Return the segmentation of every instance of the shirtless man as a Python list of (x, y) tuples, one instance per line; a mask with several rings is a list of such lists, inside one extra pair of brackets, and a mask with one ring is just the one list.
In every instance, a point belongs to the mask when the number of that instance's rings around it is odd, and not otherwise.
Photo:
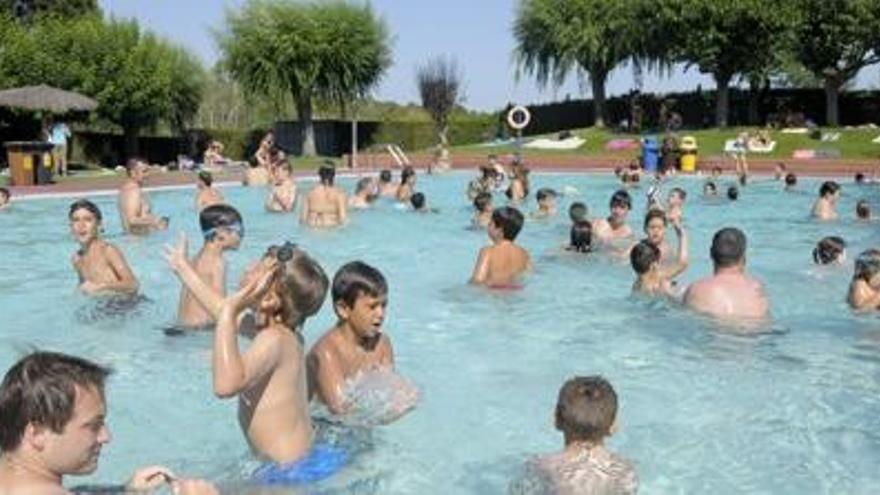
[(834, 181), (826, 181), (821, 186), (819, 192), (819, 197), (814, 204), (812, 211), (812, 216), (817, 219), (823, 221), (836, 220), (838, 216), (835, 210), (835, 205), (840, 196), (840, 185)]
[(521, 230), (524, 220), (523, 215), (513, 207), (502, 207), (494, 210), (487, 231), (493, 245), (481, 249), (471, 278), (471, 283), (483, 285), (493, 288), (507, 288), (518, 287), (518, 279), (522, 274), (531, 269), (531, 261), (527, 251), (513, 242)]
[(315, 228), (327, 228), (341, 226), (347, 222), (347, 201), (345, 192), (334, 186), (335, 174), (335, 168), (328, 164), (320, 167), (318, 171), (320, 182), (307, 195), (303, 204), (301, 216), (301, 222)]
[(847, 302), (854, 311), (875, 311), (880, 309), (880, 250), (874, 249), (868, 249), (860, 254), (855, 262), (854, 274), (848, 292)]
[(766, 318), (769, 312), (769, 302), (766, 297), (761, 283), (745, 273), (746, 256), (746, 235), (738, 229), (729, 227), (720, 230), (714, 235), (710, 252), (714, 267), (714, 275), (696, 282), (689, 286), (685, 294), (684, 302), (690, 308), (717, 318), (758, 320)]
[[(371, 372), (394, 372), (394, 354), (390, 338), (382, 327), (386, 313), (388, 286), (384, 276), (376, 269), (362, 262), (356, 261), (345, 265), (335, 274), (331, 291), (337, 323), (315, 343), (308, 355), (310, 394), (325, 404), (331, 413), (339, 415), (347, 413), (357, 406), (346, 393), (353, 380)], [(403, 386), (394, 404), (387, 404), (391, 414), (383, 419), (387, 422), (397, 418), (413, 406), (418, 395), (413, 387)]]
[(389, 170), (381, 170), (379, 177), (379, 195), (383, 197), (396, 197), (398, 188), (398, 185), (393, 182), (392, 172)]
[(197, 192), (195, 200), (197, 211), (201, 211), (206, 207), (217, 204), (221, 204), (225, 202), (223, 195), (217, 189), (212, 187), (213, 177), (211, 173), (207, 171), (200, 171), (197, 177)]
[(71, 262), (79, 278), (79, 289), (89, 295), (109, 292), (114, 293), (133, 294), (138, 291), (139, 284), (121, 251), (115, 246), (100, 238), (100, 228), (103, 216), (95, 204), (87, 200), (79, 200), (70, 205), (69, 218), (71, 233), (81, 247), (73, 254)]
[(609, 204), (610, 210), (610, 216), (605, 219), (596, 219), (593, 223), (593, 234), (597, 237), (599, 241), (605, 244), (614, 244), (619, 241), (631, 238), (634, 234), (631, 228), (625, 222), (631, 207), (631, 197), (627, 191), (623, 190), (618, 190), (612, 196)]
[(274, 183), (266, 202), (266, 209), (270, 212), (292, 212), (295, 205), (297, 192), (295, 183), (292, 178), (292, 167), (289, 161), (285, 161), (274, 167)]
[(143, 161), (137, 158), (131, 158), (126, 164), (128, 179), (120, 186), (118, 200), (118, 207), (124, 232), (131, 234), (143, 235), (154, 231), (167, 229), (168, 224), (168, 217), (158, 217), (151, 212), (151, 207), (148, 198), (141, 188), (148, 171), (148, 165)]
[[(111, 439), (106, 422), (107, 412), (103, 385), (111, 371), (87, 360), (68, 355), (46, 352), (33, 352), (20, 360), (9, 369), (0, 386), (0, 457), (0, 495), (71, 495), (63, 486), (64, 476), (88, 475), (96, 471), (102, 449)], [(99, 493), (149, 493), (163, 484), (171, 483), (173, 492), (180, 495), (218, 495), (216, 489), (204, 481), (179, 479), (167, 468), (156, 466), (138, 469), (125, 485), (111, 487)], [(74, 487), (73, 492), (83, 493)]]

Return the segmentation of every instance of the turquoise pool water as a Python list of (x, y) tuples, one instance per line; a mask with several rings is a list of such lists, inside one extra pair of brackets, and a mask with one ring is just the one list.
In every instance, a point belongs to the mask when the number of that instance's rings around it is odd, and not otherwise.
[[(262, 191), (231, 187), (223, 192), (245, 217), (247, 236), (240, 251), (229, 255), (231, 285), (248, 261), (263, 253), (267, 245), (287, 238), (304, 246), (332, 273), (345, 262), (359, 258), (382, 269), (391, 284), (387, 329), (394, 342), (399, 370), (422, 389), (418, 408), (396, 423), (354, 436), (362, 448), (351, 467), (321, 487), (328, 493), (503, 493), (528, 455), (560, 449), (562, 440), (550, 421), (558, 389), (567, 376), (599, 373), (611, 380), (620, 398), (621, 432), (609, 441), (610, 447), (636, 463), (643, 493), (790, 493), (867, 494), (880, 492), (880, 319), (850, 314), (844, 300), (852, 264), (836, 270), (815, 270), (809, 253), (820, 236), (838, 234), (848, 240), (850, 260), (863, 248), (880, 245), (877, 225), (853, 222), (855, 200), (864, 197), (880, 212), (878, 189), (845, 184), (838, 223), (816, 224), (806, 218), (820, 182), (802, 179), (797, 193), (782, 193), (778, 183), (755, 183), (742, 191), (739, 202), (708, 203), (700, 198), (701, 180), (684, 178), (676, 181), (689, 191), (685, 222), (691, 234), (692, 265), (682, 280), (686, 283), (709, 273), (708, 246), (713, 231), (725, 225), (741, 226), (749, 236), (749, 269), (765, 282), (772, 301), (773, 322), (766, 335), (748, 338), (724, 334), (714, 324), (673, 308), (631, 299), (632, 273), (628, 265), (597, 256), (561, 257), (558, 249), (567, 237), (566, 207), (571, 200), (587, 201), (593, 215), (604, 215), (616, 183), (608, 176), (534, 174), (532, 187), (574, 185), (581, 195), (562, 199), (557, 221), (528, 223), (520, 236), (538, 267), (521, 293), (491, 294), (465, 285), (478, 249), (487, 242), (486, 233), (466, 230), (471, 211), (463, 194), (469, 176), (420, 177), (418, 186), (441, 215), (416, 215), (382, 202), (374, 211), (353, 214), (349, 229), (317, 233), (299, 227), (295, 217), (265, 214)], [(153, 192), (155, 210), (172, 216), (172, 230), (144, 239), (121, 237), (114, 196), (95, 197), (105, 214), (107, 236), (123, 249), (151, 302), (124, 317), (100, 318), (93, 304), (75, 291), (76, 277), (68, 261), (75, 246), (67, 231), (67, 199), (22, 201), (0, 216), (0, 303), (4, 323), (0, 338), (0, 363), (3, 369), (32, 347), (76, 353), (115, 367), (108, 392), (113, 442), (105, 448), (98, 472), (86, 481), (120, 482), (137, 466), (159, 462), (180, 471), (229, 483), (255, 468), (237, 425), (234, 400), (220, 401), (211, 394), (209, 334), (170, 339), (159, 329), (174, 321), (179, 287), (161, 257), (161, 247), (183, 228), (193, 244), (199, 244), (191, 191)], [(306, 341), (310, 345), (334, 320), (328, 303), (306, 327)], [(646, 188), (636, 189), (630, 224), (640, 231)]]

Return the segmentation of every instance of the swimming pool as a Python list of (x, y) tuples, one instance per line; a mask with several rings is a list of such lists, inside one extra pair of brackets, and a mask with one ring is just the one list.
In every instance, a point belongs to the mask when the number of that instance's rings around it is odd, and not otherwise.
[[(321, 487), (330, 493), (503, 493), (529, 454), (559, 450), (563, 439), (551, 424), (557, 392), (564, 379), (577, 374), (603, 374), (619, 393), (621, 432), (609, 441), (609, 447), (636, 462), (642, 493), (878, 493), (880, 486), (880, 322), (875, 316), (853, 316), (843, 301), (852, 267), (820, 272), (811, 266), (810, 251), (820, 236), (838, 234), (848, 240), (850, 260), (863, 248), (879, 245), (877, 225), (853, 222), (855, 200), (864, 197), (880, 208), (878, 189), (845, 184), (837, 224), (816, 224), (806, 219), (820, 181), (803, 179), (795, 193), (782, 193), (778, 183), (755, 183), (742, 190), (738, 203), (701, 201), (701, 180), (686, 178), (675, 181), (689, 192), (685, 216), (691, 239), (691, 266), (682, 281), (690, 282), (709, 273), (708, 246), (715, 229), (728, 225), (742, 226), (749, 237), (748, 266), (767, 286), (774, 318), (769, 334), (749, 338), (726, 335), (710, 323), (674, 308), (630, 299), (631, 268), (598, 256), (561, 257), (558, 247), (568, 238), (566, 208), (572, 200), (586, 201), (593, 215), (604, 215), (616, 182), (610, 176), (533, 174), (532, 187), (574, 185), (581, 195), (561, 200), (557, 221), (527, 223), (520, 238), (535, 260), (536, 270), (520, 293), (491, 294), (466, 285), (478, 248), (487, 242), (486, 233), (466, 230), (471, 212), (463, 193), (470, 175), (456, 174), (443, 177), (420, 177), (418, 187), (443, 214), (418, 216), (383, 202), (373, 211), (355, 213), (347, 230), (315, 233), (299, 226), (295, 217), (265, 214), (263, 190), (228, 188), (223, 193), (242, 212), (248, 232), (240, 251), (229, 255), (231, 286), (248, 261), (263, 253), (267, 245), (287, 238), (307, 248), (331, 274), (346, 261), (360, 258), (382, 270), (391, 284), (387, 328), (394, 343), (399, 371), (421, 387), (422, 399), (417, 409), (396, 423), (357, 436), (362, 451), (347, 470)], [(160, 330), (175, 319), (179, 286), (159, 254), (181, 228), (189, 234), (192, 253), (200, 244), (191, 191), (164, 191), (150, 195), (157, 213), (172, 215), (171, 231), (143, 239), (121, 237), (114, 196), (95, 198), (104, 213), (107, 236), (122, 248), (151, 301), (124, 317), (100, 318), (91, 302), (76, 293), (66, 215), (70, 199), (20, 201), (0, 217), (0, 308), (5, 319), (0, 339), (0, 363), (4, 369), (33, 346), (81, 355), (115, 367), (108, 391), (112, 443), (105, 447), (99, 471), (87, 481), (122, 481), (137, 466), (160, 462), (175, 470), (224, 482), (240, 478), (255, 467), (236, 422), (236, 400), (220, 401), (211, 393), (209, 333), (170, 339)], [(331, 304), (325, 303), (319, 315), (308, 322), (304, 333), (309, 346), (333, 321)], [(646, 187), (632, 190), (635, 200), (629, 224), (640, 231)], [(340, 181), (350, 190), (354, 181)]]

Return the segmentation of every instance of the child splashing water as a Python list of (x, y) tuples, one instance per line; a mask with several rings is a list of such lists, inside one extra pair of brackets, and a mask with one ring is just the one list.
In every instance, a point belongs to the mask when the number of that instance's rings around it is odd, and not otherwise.
[(326, 406), (333, 415), (344, 416), (345, 422), (361, 424), (384, 424), (395, 420), (414, 407), (418, 399), (418, 391), (412, 384), (395, 373), (393, 348), (387, 333), (383, 328), (386, 311), (388, 287), (384, 276), (376, 269), (362, 262), (356, 261), (344, 265), (334, 277), (331, 292), (337, 323), (323, 335), (310, 351), (307, 358), (309, 375), (310, 395)]

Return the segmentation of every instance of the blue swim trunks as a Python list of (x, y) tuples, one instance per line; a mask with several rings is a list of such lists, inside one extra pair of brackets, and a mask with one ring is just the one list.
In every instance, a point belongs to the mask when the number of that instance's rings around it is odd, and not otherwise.
[(258, 469), (253, 476), (259, 483), (269, 485), (292, 485), (313, 483), (328, 478), (340, 470), (347, 464), (349, 457), (345, 450), (325, 444), (315, 444), (306, 457), (297, 461), (283, 465), (275, 464), (266, 464)]

